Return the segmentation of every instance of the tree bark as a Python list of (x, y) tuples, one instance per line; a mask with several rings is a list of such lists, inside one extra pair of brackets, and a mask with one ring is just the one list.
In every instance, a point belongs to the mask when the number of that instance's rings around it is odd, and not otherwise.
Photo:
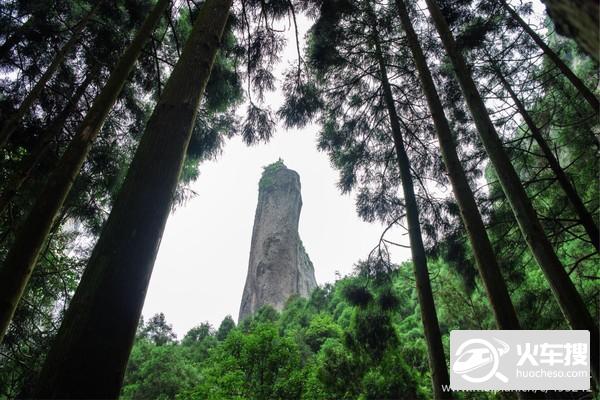
[(17, 167), (17, 171), (10, 177), (0, 197), (0, 215), (2, 215), (7, 208), (14, 197), (20, 190), (23, 185), (29, 178), (32, 172), (48, 151), (53, 140), (59, 136), (63, 129), (65, 123), (70, 115), (74, 113), (80, 100), (92, 79), (90, 74), (79, 87), (74, 95), (68, 100), (68, 104), (49, 126), (45, 128), (31, 152), (21, 161)]
[(406, 34), (407, 42), (412, 54), (422, 87), (430, 109), (437, 134), (441, 152), (452, 186), (454, 194), (460, 210), (461, 216), (471, 243), (476, 262), (496, 318), (498, 329), (520, 329), (519, 322), (486, 230), (474, 196), (456, 150), (456, 144), (424, 55), (417, 35), (413, 28), (407, 8), (403, 0), (395, 0), (400, 20)]
[[(396, 4), (402, 25), (406, 35), (408, 45), (411, 51), (423, 90), (429, 106), (436, 131), (441, 152), (452, 187), (454, 195), (460, 210), (461, 217), (469, 238), (478, 269), (494, 314), (498, 329), (513, 330), (521, 329), (516, 312), (503, 277), (474, 196), (456, 150), (456, 145), (433, 79), (424, 55), (417, 35), (412, 25), (409, 13), (403, 0), (396, 0)], [(518, 392), (518, 398), (523, 399), (532, 399), (543, 398), (543, 394), (528, 392)]]
[(162, 234), (170, 209), (191, 135), (199, 104), (211, 71), (228, 16), (232, 0), (207, 0), (202, 7), (181, 56), (168, 81), (148, 123), (126, 178), (61, 326), (43, 367), (35, 398), (114, 398), (118, 395)]
[[(585, 85), (560, 58), (518, 14), (505, 0), (499, 0), (503, 7), (509, 14), (522, 28), (542, 50), (544, 53), (557, 67), (573, 85), (587, 102), (595, 113), (600, 112), (600, 103), (596, 96)], [(595, 29), (599, 29), (597, 25)]]
[(452, 399), (452, 393), (443, 387), (449, 388), (449, 377), (435, 305), (428, 269), (425, 249), (423, 244), (419, 218), (419, 210), (414, 191), (413, 180), (411, 173), (410, 161), (405, 148), (396, 108), (380, 43), (379, 34), (377, 30), (375, 14), (369, 4), (367, 11), (373, 38), (375, 50), (375, 56), (379, 65), (379, 70), (383, 93), (383, 99), (387, 109), (401, 177), (410, 245), (417, 291), (427, 347), (434, 395), (434, 399)]
[(425, 0), (440, 37), (453, 66), (457, 78), (484, 147), (496, 172), (501, 186), (510, 204), (518, 224), (530, 250), (543, 271), (547, 280), (562, 311), (572, 328), (590, 331), (592, 375), (598, 383), (598, 365), (599, 335), (597, 326), (585, 304), (557, 256), (540, 223), (515, 170), (492, 123), (484, 103), (477, 89), (463, 56), (458, 49), (444, 16), (434, 0)]
[(593, 216), (587, 209), (583, 201), (572, 184), (569, 178), (557, 159), (533, 119), (511, 86), (497, 66), (492, 63), (494, 71), (496, 75), (505, 89), (509, 94), (518, 111), (523, 118), (532, 136), (539, 146), (551, 169), (552, 170), (576, 213), (581, 224), (584, 228), (596, 250), (600, 253), (600, 231), (594, 220)]
[(29, 111), (33, 104), (38, 98), (45, 86), (55, 73), (66, 57), (74, 48), (82, 33), (84, 28), (97, 11), (102, 1), (98, 1), (95, 5), (76, 26), (70, 38), (61, 49), (57, 52), (49, 66), (24, 99), (18, 108), (7, 120), (0, 131), (0, 149), (4, 148), (11, 136), (18, 127), (25, 114)]
[(600, 3), (596, 0), (541, 0), (546, 5), (548, 13), (553, 20), (558, 33), (572, 38), (592, 57), (598, 62), (600, 61), (600, 34), (599, 30), (600, 20)]
[(105, 85), (80, 125), (76, 134), (63, 155), (56, 169), (51, 172), (44, 188), (36, 200), (24, 223), (20, 228), (0, 270), (0, 341), (1, 341), (33, 270), (40, 252), (47, 239), (50, 230), (88, 154), (94, 139), (100, 130), (105, 119), (117, 98), (143, 47), (168, 4), (170, 0), (159, 0), (114, 69)]

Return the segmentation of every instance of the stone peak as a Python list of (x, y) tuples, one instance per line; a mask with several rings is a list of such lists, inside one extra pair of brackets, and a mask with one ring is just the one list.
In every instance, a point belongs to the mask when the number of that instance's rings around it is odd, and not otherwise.
[(300, 190), (300, 179), (299, 175), (296, 171), (289, 169), (280, 157), (279, 160), (271, 164), (264, 167), (259, 184), (259, 190), (262, 191), (288, 185), (297, 186), (297, 189)]
[(281, 311), (290, 296), (308, 297), (313, 289), (317, 286), (312, 263), (300, 239), (298, 231), (299, 220), (302, 204), (299, 174), (287, 168), (282, 159), (264, 168), (259, 185), (259, 193), (253, 229), (247, 277), (240, 307), (239, 322), (253, 314), (263, 305), (269, 305)]

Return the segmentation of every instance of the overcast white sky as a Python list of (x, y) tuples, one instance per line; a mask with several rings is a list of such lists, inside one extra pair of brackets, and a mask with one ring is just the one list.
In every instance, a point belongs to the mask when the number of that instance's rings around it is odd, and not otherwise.
[[(336, 270), (342, 275), (350, 273), (358, 259), (365, 259), (370, 251), (377, 243), (384, 227), (379, 224), (367, 224), (356, 216), (353, 195), (341, 195), (336, 186), (338, 174), (331, 166), (326, 154), (318, 152), (315, 146), (319, 127), (313, 125), (301, 130), (286, 130), (279, 126), (273, 139), (267, 144), (248, 147), (238, 138), (228, 141), (219, 159), (201, 164), (199, 178), (191, 187), (198, 195), (171, 215), (167, 223), (142, 313), (145, 319), (162, 311), (180, 339), (191, 328), (206, 320), (216, 328), (227, 314), (231, 315), (236, 321), (247, 271), (252, 229), (258, 193), (258, 183), (263, 167), (282, 157), (287, 166), (299, 173), (302, 187), (303, 206), (300, 218), (300, 236), (315, 267), (317, 283), (334, 282)], [(287, 64), (296, 64), (297, 57), (294, 37), (289, 29), (287, 46), (282, 55), (282, 62), (274, 73), (280, 78)], [(409, 249), (395, 248), (392, 260), (397, 263), (410, 258)], [(408, 239), (399, 229), (388, 234), (388, 239), (408, 245)], [(281, 91), (268, 96), (268, 104), (276, 110), (282, 101)], [(302, 38), (312, 23), (299, 15), (299, 30)], [(539, 0), (534, 0), (534, 8), (537, 18), (544, 15), (544, 9)]]
[[(269, 144), (248, 148), (238, 138), (229, 142), (219, 160), (204, 164), (201, 169), (201, 176), (193, 186), (198, 195), (173, 214), (168, 221), (156, 262), (143, 313), (145, 318), (163, 311), (180, 339), (187, 330), (203, 321), (208, 321), (216, 327), (228, 313), (236, 320), (246, 277), (254, 216), (258, 194), (258, 183), (263, 167), (281, 157), (287, 166), (300, 174), (302, 189), (303, 206), (300, 218), (300, 235), (315, 267), (318, 284), (334, 280), (336, 270), (343, 274), (349, 273), (358, 259), (365, 257), (377, 242), (382, 231), (381, 225), (363, 223), (356, 215), (353, 198), (341, 195), (336, 187), (337, 174), (330, 166), (326, 155), (315, 149), (316, 127), (299, 131), (280, 131)], [(409, 255), (403, 250), (405, 259)]]
[[(377, 243), (383, 229), (380, 224), (368, 224), (359, 219), (355, 211), (354, 196), (340, 194), (336, 186), (338, 174), (330, 165), (327, 155), (316, 150), (318, 126), (313, 125), (301, 130), (286, 130), (280, 126), (270, 143), (248, 147), (238, 138), (229, 141), (218, 159), (201, 165), (199, 178), (191, 187), (198, 195), (172, 214), (167, 223), (142, 313), (146, 319), (162, 311), (180, 339), (191, 328), (207, 320), (216, 328), (227, 314), (231, 315), (236, 321), (247, 271), (252, 230), (258, 194), (258, 184), (263, 168), (281, 157), (287, 166), (300, 174), (303, 206), (300, 218), (300, 236), (315, 267), (316, 279), (319, 284), (334, 281), (336, 270), (343, 275), (351, 272), (356, 261), (366, 258), (369, 252)], [(287, 48), (282, 56), (282, 62), (275, 75), (280, 77), (287, 64), (296, 62), (297, 57), (295, 43), (290, 30)], [(282, 100), (281, 93), (277, 92), (269, 97), (268, 103), (276, 110)], [(394, 261), (401, 261), (411, 256), (406, 249), (398, 249)], [(303, 37), (311, 22), (299, 17), (300, 31)], [(405, 243), (409, 240), (398, 233), (387, 238)]]

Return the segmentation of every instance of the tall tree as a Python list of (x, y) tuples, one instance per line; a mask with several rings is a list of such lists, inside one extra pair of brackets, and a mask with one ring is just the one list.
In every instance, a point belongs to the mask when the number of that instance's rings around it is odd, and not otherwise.
[(420, 80), (422, 88), (428, 103), (437, 134), (440, 148), (452, 186), (454, 195), (460, 209), (461, 214), (475, 257), (477, 265), (491, 303), (499, 329), (520, 329), (519, 322), (486, 230), (474, 196), (456, 151), (456, 145), (433, 79), (417, 35), (414, 29), (404, 0), (396, 0), (396, 5), (402, 26), (406, 34), (406, 40), (413, 56)]
[(38, 383), (37, 396), (45, 398), (85, 397), (113, 398), (118, 396), (129, 354), (135, 334), (156, 254), (178, 181), (199, 103), (209, 78), (231, 6), (231, 0), (207, 0), (202, 6), (180, 57), (167, 83), (148, 123), (124, 183), (92, 255), (54, 343), (45, 363)]
[[(317, 87), (307, 78), (293, 70), (288, 76), (288, 102), (279, 110), (288, 125), (301, 125), (320, 108), (320, 121), (323, 125), (319, 146), (330, 153), (330, 159), (340, 171), (340, 188), (347, 192), (359, 181), (364, 184), (357, 199), (359, 214), (366, 220), (373, 220), (374, 213), (387, 219), (391, 213), (396, 215), (387, 223), (396, 224), (401, 218), (407, 221), (416, 285), (428, 354), (433, 393), (436, 398), (453, 397), (448, 390), (448, 373), (429, 275), (420, 219), (420, 207), (413, 182), (420, 182), (419, 172), (409, 156), (407, 148), (416, 136), (401, 119), (396, 103), (407, 111), (415, 97), (395, 99), (394, 90), (399, 94), (412, 83), (412, 76), (401, 84), (391, 82), (388, 73), (388, 55), (382, 50), (382, 42), (392, 43), (386, 35), (384, 40), (378, 30), (378, 22), (368, 2), (324, 2), (318, 11), (319, 18), (311, 30), (309, 53), (309, 64), (315, 72)], [(412, 155), (423, 159), (422, 155), (412, 147)], [(395, 196), (399, 186), (404, 196)], [(369, 193), (371, 188), (375, 193), (372, 202)], [(412, 88), (407, 91), (414, 95)]]
[(380, 35), (377, 29), (377, 20), (369, 0), (367, 0), (367, 18), (369, 19), (375, 56), (378, 64), (384, 102), (387, 110), (399, 168), (404, 196), (406, 215), (415, 279), (428, 351), (434, 395), (435, 399), (452, 398), (451, 392), (443, 388), (449, 388), (449, 377), (433, 295), (427, 264), (427, 259), (422, 237), (419, 219), (419, 211), (414, 190), (410, 161), (407, 154), (397, 111), (387, 72), (387, 66), (382, 52)]
[(425, 0), (431, 17), (453, 66), (454, 71), (478, 131), (480, 138), (494, 168), (504, 192), (510, 204), (526, 242), (544, 273), (563, 313), (573, 329), (584, 329), (590, 331), (592, 370), (594, 378), (598, 382), (599, 344), (600, 337), (597, 325), (562, 265), (544, 231), (514, 168), (492, 123), (484, 103), (472, 78), (464, 58), (457, 46), (445, 18), (435, 0)]
[(17, 128), (22, 118), (30, 109), (48, 82), (52, 77), (63, 62), (65, 58), (73, 49), (77, 43), (84, 29), (87, 24), (95, 14), (103, 0), (99, 0), (96, 4), (82, 19), (74, 28), (70, 38), (55, 55), (51, 63), (27, 95), (18, 108), (7, 120), (0, 131), (0, 150), (4, 147)]
[(499, 0), (501, 5), (506, 11), (517, 23), (532, 39), (542, 50), (544, 53), (557, 67), (577, 89), (590, 106), (596, 113), (600, 112), (600, 102), (590, 89), (586, 87), (582, 80), (578, 78), (568, 66), (560, 58), (544, 41), (520, 16), (507, 2), (506, 0)]
[(596, 250), (600, 252), (600, 232), (591, 213), (587, 209), (583, 201), (556, 157), (543, 135), (541, 130), (538, 126), (513, 88), (504, 75), (500, 67), (491, 60), (490, 63), (495, 74), (508, 94), (528, 128), (532, 136), (537, 143), (547, 161), (550, 168), (555, 175), (560, 185), (567, 197)]
[(28, 178), (33, 170), (49, 149), (51, 144), (59, 135), (63, 129), (66, 121), (75, 111), (79, 102), (92, 80), (92, 76), (90, 73), (79, 86), (76, 92), (68, 99), (67, 104), (61, 112), (42, 132), (30, 154), (22, 160), (14, 173), (3, 187), (3, 191), (0, 196), (0, 215), (6, 210), (12, 199), (19, 191)]
[(41, 250), (81, 167), (84, 162), (94, 140), (101, 128), (107, 115), (112, 107), (145, 44), (168, 5), (169, 0), (159, 0), (112, 72), (109, 79), (79, 127), (78, 132), (67, 148), (55, 170), (49, 176), (47, 182), (17, 234), (0, 270), (0, 342), (4, 335), (31, 274)]

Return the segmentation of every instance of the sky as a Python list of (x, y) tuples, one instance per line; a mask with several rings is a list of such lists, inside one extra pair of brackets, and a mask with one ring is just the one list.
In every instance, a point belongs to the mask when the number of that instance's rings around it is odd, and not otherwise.
[[(338, 173), (332, 168), (326, 154), (317, 151), (316, 144), (319, 127), (311, 124), (303, 129), (287, 130), (279, 125), (270, 143), (247, 147), (238, 136), (228, 141), (221, 156), (200, 166), (200, 176), (190, 187), (197, 195), (172, 213), (166, 225), (144, 305), (143, 314), (145, 320), (156, 313), (163, 312), (180, 340), (191, 327), (207, 321), (217, 328), (226, 315), (231, 315), (236, 322), (247, 272), (252, 231), (258, 196), (258, 183), (264, 167), (282, 158), (287, 167), (299, 173), (301, 182), (303, 204), (299, 225), (300, 236), (313, 263), (318, 284), (335, 281), (337, 271), (343, 276), (352, 272), (356, 262), (367, 257), (372, 248), (377, 244), (384, 228), (381, 224), (366, 224), (356, 214), (353, 195), (342, 195), (337, 187)], [(289, 29), (287, 45), (273, 75), (282, 77), (286, 67), (297, 62), (295, 41)], [(266, 103), (275, 111), (282, 102), (282, 92), (278, 89), (267, 97)], [(393, 252), (393, 262), (402, 262), (411, 256), (407, 249), (399, 248)], [(391, 231), (385, 238), (407, 244), (409, 239), (400, 232)], [(310, 21), (299, 16), (299, 29), (301, 38), (310, 26)]]
[[(303, 204), (298, 232), (313, 263), (318, 284), (335, 281), (337, 272), (342, 276), (351, 273), (357, 261), (366, 258), (378, 241), (385, 227), (377, 223), (369, 224), (361, 220), (356, 213), (353, 195), (342, 195), (336, 185), (339, 175), (330, 165), (327, 155), (318, 151), (316, 145), (319, 127), (311, 124), (303, 129), (286, 130), (280, 124), (269, 143), (248, 147), (237, 137), (227, 142), (220, 157), (200, 165), (200, 176), (190, 187), (198, 194), (171, 214), (166, 226), (145, 301), (143, 315), (146, 320), (156, 313), (163, 312), (180, 340), (190, 328), (207, 321), (216, 328), (226, 315), (231, 315), (236, 322), (247, 272), (254, 215), (258, 196), (258, 182), (264, 167), (282, 158), (287, 166), (300, 174)], [(281, 62), (273, 72), (276, 77), (282, 77), (286, 67), (297, 64), (297, 54), (293, 29), (287, 26), (287, 45), (282, 53)], [(408, 237), (398, 228), (389, 232), (386, 238), (397, 243), (408, 245)], [(392, 252), (392, 261), (398, 263), (410, 259), (410, 250), (396, 247)], [(267, 97), (266, 104), (275, 110), (283, 102), (280, 88)], [(302, 49), (304, 45), (304, 35), (312, 23), (303, 16), (297, 16)], [(534, 0), (534, 22), (545, 15), (544, 8), (538, 0)]]
[[(351, 272), (356, 261), (365, 258), (378, 241), (383, 229), (382, 225), (365, 223), (356, 216), (353, 196), (340, 194), (336, 186), (337, 172), (331, 168), (326, 154), (317, 152), (315, 144), (317, 128), (313, 126), (299, 131), (280, 130), (268, 145), (248, 147), (237, 138), (227, 143), (219, 160), (202, 164), (200, 177), (191, 187), (198, 195), (175, 211), (168, 220), (149, 287), (143, 312), (145, 319), (162, 311), (180, 338), (192, 327), (206, 320), (216, 328), (227, 314), (231, 315), (236, 321), (248, 267), (251, 236), (258, 195), (258, 184), (263, 168), (281, 157), (287, 166), (300, 174), (303, 204), (300, 219), (299, 234), (314, 265), (317, 283), (334, 282), (336, 270), (343, 275)], [(393, 260), (400, 261), (409, 257), (405, 249), (399, 249), (403, 254)], [(391, 235), (389, 240), (407, 240)]]

